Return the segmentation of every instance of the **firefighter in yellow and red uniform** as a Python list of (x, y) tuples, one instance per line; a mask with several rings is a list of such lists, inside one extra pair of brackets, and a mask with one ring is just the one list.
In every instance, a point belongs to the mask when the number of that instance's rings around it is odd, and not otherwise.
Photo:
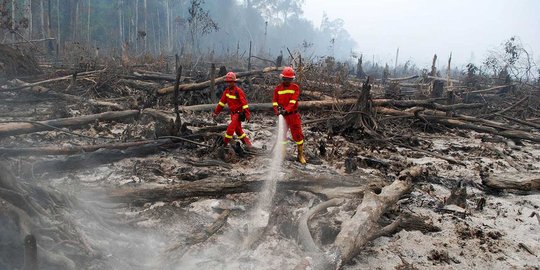
[[(300, 93), (300, 87), (296, 84), (291, 82), (295, 79), (295, 71), (290, 67), (285, 67), (280, 76), (282, 79), (282, 83), (277, 86), (274, 90), (273, 99), (273, 108), (276, 116), (282, 114), (296, 144), (298, 149), (298, 153), (297, 158), (300, 163), (305, 164), (306, 162), (304, 155), (304, 136), (302, 132), (301, 121), (300, 115), (298, 111), (298, 101)], [(287, 142), (285, 137), (283, 143)]]
[(228, 105), (231, 115), (231, 120), (224, 136), (224, 145), (226, 146), (233, 137), (234, 133), (236, 133), (239, 139), (248, 147), (253, 147), (247, 136), (244, 132), (241, 125), (241, 121), (250, 121), (250, 113), (248, 104), (243, 90), (236, 85), (236, 76), (234, 72), (228, 72), (225, 77), (225, 82), (227, 83), (227, 87), (224, 91), (220, 100), (213, 113), (213, 118), (217, 117), (224, 107)]

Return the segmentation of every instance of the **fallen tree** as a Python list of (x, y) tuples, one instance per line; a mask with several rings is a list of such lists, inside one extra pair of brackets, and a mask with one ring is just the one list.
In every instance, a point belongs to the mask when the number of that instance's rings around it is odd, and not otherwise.
[(322, 211), (330, 207), (338, 206), (344, 202), (344, 199), (340, 198), (336, 198), (329, 200), (319, 204), (311, 209), (301, 216), (299, 221), (298, 232), (298, 237), (301, 244), (304, 250), (309, 253), (320, 253), (321, 251), (314, 241), (311, 235), (308, 224), (310, 219), (317, 213)]
[(530, 176), (535, 173), (529, 173), (521, 175), (515, 173), (509, 174), (503, 174), (499, 173), (483, 177), (482, 182), (483, 185), (496, 190), (504, 190), (510, 192), (514, 192), (518, 191), (525, 192), (536, 192), (540, 191), (540, 176)]
[(80, 117), (64, 118), (42, 121), (26, 121), (22, 122), (14, 121), (0, 123), (0, 137), (24, 134), (55, 129), (65, 127), (80, 127), (94, 122), (95, 121), (105, 121), (118, 120), (136, 117), (141, 113), (137, 110), (128, 110), (124, 111), (120, 111), (108, 112), (97, 114), (81, 116)]
[(158, 72), (154, 72), (143, 70), (137, 70), (133, 72), (133, 76), (125, 76), (129, 78), (133, 77), (137, 79), (148, 80), (161, 80), (166, 81), (173, 82), (177, 79), (176, 78), (175, 74), (167, 74)]
[[(35, 86), (31, 87), (29, 83), (16, 79), (12, 81), (12, 85), (19, 87), (24, 87), (26, 86), (31, 89), (23, 88), (19, 90), (26, 92), (39, 95), (44, 95), (47, 97), (52, 97), (72, 102), (86, 103), (94, 106), (109, 107), (118, 110), (124, 110), (124, 107), (116, 103), (105, 101), (96, 100), (92, 98), (86, 98), (69, 94), (61, 93), (57, 92), (41, 86)], [(72, 87), (74, 84), (73, 80), (69, 87)]]
[(172, 147), (177, 145), (170, 140), (159, 140), (152, 143), (145, 144), (128, 148), (124, 150), (118, 149), (101, 149), (101, 150), (88, 153), (79, 154), (58, 159), (40, 161), (33, 164), (27, 171), (32, 174), (39, 173), (49, 173), (92, 168), (103, 164), (107, 164), (119, 161), (123, 159), (137, 157), (141, 157), (159, 153), (167, 146)]
[(156, 90), (160, 88), (160, 84), (153, 82), (149, 82), (133, 79), (134, 80), (128, 79), (119, 79), (116, 83), (121, 84), (128, 86), (132, 88), (144, 89), (148, 89), (148, 92), (155, 93)]
[[(179, 85), (179, 91), (187, 91), (202, 90), (211, 86), (212, 80), (208, 80), (203, 82), (197, 83), (185, 84)], [(268, 67), (261, 70), (250, 71), (240, 72), (236, 73), (236, 77), (239, 78), (248, 76), (259, 75), (270, 72), (279, 71), (283, 69), (282, 67)], [(157, 91), (161, 95), (174, 93), (174, 85), (162, 88)], [(221, 77), (215, 78), (214, 82), (216, 85), (224, 83), (225, 75)]]
[[(540, 142), (540, 137), (536, 134), (531, 133), (519, 130), (505, 128), (505, 130), (499, 130), (495, 128), (491, 127), (482, 126), (464, 122), (464, 119), (458, 119), (441, 116), (429, 115), (403, 111), (398, 110), (389, 108), (380, 107), (376, 109), (378, 113), (383, 114), (398, 116), (415, 117), (420, 117), (420, 119), (430, 122), (442, 124), (451, 127), (453, 127), (474, 130), (475, 131), (497, 135), (508, 138), (513, 139), (520, 139), (529, 140), (535, 142)], [(471, 121), (472, 117), (467, 117), (470, 119), (465, 121)], [(500, 126), (504, 126), (504, 124), (500, 123)], [(478, 122), (482, 122), (479, 119)]]
[(461, 83), (461, 81), (453, 79), (445, 78), (435, 76), (431, 76), (429, 75), (425, 77), (428, 79), (430, 79), (438, 81), (443, 81), (447, 82), (446, 81), (454, 83)]
[(511, 117), (504, 115), (498, 115), (508, 120), (516, 122), (523, 125), (532, 127), (538, 129), (540, 129), (540, 124), (537, 124), (532, 122), (526, 121), (512, 117)]
[(169, 140), (145, 140), (141, 141), (120, 143), (100, 144), (94, 145), (68, 146), (53, 146), (35, 147), (25, 148), (21, 147), (13, 148), (0, 147), (0, 156), (6, 157), (9, 156), (33, 156), (56, 155), (70, 155), (88, 152), (92, 152), (96, 151), (100, 149), (119, 149), (119, 150), (142, 145), (154, 143), (162, 141), (164, 142)]
[[(255, 192), (260, 191), (264, 184), (264, 180), (251, 180), (239, 179), (235, 180), (227, 179), (212, 179), (180, 184), (156, 187), (138, 188), (123, 188), (107, 192), (106, 198), (113, 202), (143, 204), (147, 202), (164, 201), (171, 201), (193, 197), (212, 197), (238, 193)], [(333, 177), (318, 177), (320, 178), (310, 179), (279, 181), (277, 184), (277, 190), (302, 190), (322, 195), (328, 198), (332, 198), (355, 197), (363, 194), (365, 190), (379, 190), (384, 184), (383, 180), (378, 178), (372, 179), (367, 184), (367, 180), (359, 181), (357, 178), (345, 180), (337, 180)]]
[(363, 248), (367, 243), (381, 236), (390, 234), (400, 230), (405, 224), (408, 219), (407, 223), (413, 224), (421, 230), (426, 228), (426, 231), (436, 231), (436, 228), (430, 227), (422, 221), (418, 222), (417, 218), (405, 218), (400, 216), (394, 221), (385, 227), (381, 227), (379, 221), (384, 214), (389, 211), (391, 207), (395, 205), (400, 198), (411, 190), (413, 185), (413, 181), (417, 179), (425, 174), (425, 170), (420, 167), (411, 167), (400, 172), (399, 176), (392, 184), (385, 186), (379, 194), (367, 190), (364, 192), (362, 202), (357, 206), (356, 210), (352, 216), (341, 224), (341, 228), (329, 252), (323, 253), (313, 240), (308, 225), (309, 219), (315, 214), (329, 207), (341, 205), (345, 201), (341, 198), (332, 199), (324, 202), (314, 207), (307, 212), (300, 218), (298, 230), (299, 238), (304, 250), (314, 261), (316, 269), (339, 269), (352, 260)]
[(500, 86), (497, 86), (485, 89), (478, 90), (472, 91), (464, 90), (465, 94), (476, 94), (489, 92), (497, 90), (506, 88), (507, 87), (514, 86), (512, 85), (504, 85)]
[(405, 77), (399, 78), (388, 78), (389, 81), (394, 81), (396, 82), (409, 80), (419, 78), (419, 76), (418, 75), (414, 75), (412, 76)]
[[(27, 83), (16, 87), (8, 88), (0, 88), (0, 92), (9, 91), (13, 91), (21, 89), (30, 88), (38, 86), (49, 83), (61, 81), (68, 80), (72, 79), (73, 75), (70, 75), (66, 76), (50, 79), (45, 80), (32, 83)], [(77, 74), (77, 78), (82, 78), (86, 76), (93, 75), (106, 71), (106, 69), (102, 69), (102, 70), (83, 72)]]
[[(382, 99), (373, 99), (372, 102), (373, 106), (380, 107), (391, 106), (405, 108), (419, 106), (421, 106), (442, 111), (451, 111), (459, 109), (467, 109), (480, 108), (484, 106), (484, 104), (480, 103), (445, 105), (435, 103), (434, 99), (426, 100), (404, 100)], [(340, 100), (332, 100), (310, 101), (303, 101), (299, 102), (299, 109), (303, 110), (318, 109), (325, 107), (353, 105), (357, 103), (359, 99), (344, 99)], [(187, 112), (193, 112), (214, 111), (216, 104), (202, 104), (200, 105), (186, 106), (180, 107), (181, 110)], [(251, 111), (272, 110), (272, 103), (250, 103), (249, 107)]]
[[(351, 261), (369, 241), (380, 235), (380, 231), (385, 231), (385, 228), (381, 228), (378, 222), (382, 215), (405, 194), (411, 190), (413, 179), (420, 177), (424, 172), (421, 167), (412, 167), (401, 172), (398, 178), (390, 185), (383, 188), (380, 194), (376, 194), (372, 192), (365, 192), (363, 198), (362, 203), (357, 207), (354, 215), (348, 220), (344, 221), (334, 243), (336, 253), (337, 253), (336, 269), (340, 268), (345, 264)], [(393, 227), (395, 224), (391, 224), (386, 227)], [(399, 222), (398, 218), (395, 222)]]

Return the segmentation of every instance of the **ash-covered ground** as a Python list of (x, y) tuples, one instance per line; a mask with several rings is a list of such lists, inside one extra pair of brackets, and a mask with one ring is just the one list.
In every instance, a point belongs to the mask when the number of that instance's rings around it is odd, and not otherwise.
[[(256, 147), (268, 149), (257, 154), (241, 157), (226, 150), (227, 160), (214, 163), (192, 163), (219, 159), (218, 149), (199, 147), (186, 143), (178, 147), (142, 157), (126, 158), (112, 163), (51, 172), (33, 172), (27, 167), (49, 157), (4, 159), (9, 168), (27, 178), (30, 183), (52, 189), (75, 198), (79, 203), (62, 207), (62, 219), (69, 219), (93, 253), (82, 255), (77, 267), (93, 269), (291, 269), (315, 264), (298, 242), (298, 221), (309, 208), (326, 199), (324, 195), (292, 190), (279, 190), (272, 201), (269, 224), (249, 248), (243, 244), (249, 233), (248, 223), (260, 197), (258, 192), (232, 194), (209, 198), (203, 196), (141, 204), (120, 204), (106, 199), (111, 190), (124, 188), (169, 187), (173, 189), (176, 184), (215, 181), (264, 180), (270, 169), (272, 140), (275, 136), (275, 118), (255, 114), (254, 120), (244, 127)], [(430, 177), (414, 184), (413, 191), (390, 210), (422, 217), (427, 223), (441, 230), (427, 233), (412, 226), (389, 236), (382, 236), (370, 242), (345, 269), (539, 269), (540, 221), (533, 213), (540, 212), (540, 194), (515, 194), (483, 189), (481, 176), (485, 173), (521, 177), (538, 175), (540, 168), (540, 147), (523, 141), (521, 145), (492, 140), (490, 135), (468, 131), (433, 133), (417, 132), (418, 148), (436, 152), (463, 162), (465, 167), (411, 149), (352, 143), (340, 136), (329, 137), (311, 125), (305, 125), (308, 164), (304, 167), (294, 160), (295, 150), (290, 144), (283, 166), (283, 180), (316, 178), (349, 179), (365, 186), (372, 182), (391, 183), (402, 169), (416, 165), (426, 168)], [(315, 242), (325, 251), (329, 252), (342, 222), (353, 214), (355, 207), (361, 200), (361, 196), (312, 217), (309, 223)], [(136, 124), (130, 123), (99, 124), (79, 132), (91, 136), (117, 136), (133, 124), (141, 134), (153, 124), (143, 119)], [(22, 145), (30, 141), (35, 145), (67, 140), (72, 145), (79, 140), (58, 132), (45, 132), (5, 139), (4, 144)], [(452, 188), (461, 185), (466, 189), (465, 206), (445, 205)], [(220, 229), (205, 236), (203, 241), (195, 241), (194, 236), (204, 234), (225, 209), (231, 212)], [(50, 251), (69, 249), (80, 244), (77, 238), (48, 245)], [(347, 169), (345, 157), (353, 157), (358, 168), (351, 171)], [(188, 123), (192, 117), (205, 118), (206, 114), (185, 116)], [(325, 149), (323, 156), (320, 147), (323, 140)], [(60, 162), (69, 158), (55, 157)]]

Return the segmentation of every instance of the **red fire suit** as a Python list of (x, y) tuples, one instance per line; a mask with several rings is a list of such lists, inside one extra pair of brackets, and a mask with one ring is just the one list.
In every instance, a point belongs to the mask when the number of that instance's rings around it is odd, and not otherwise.
[(214, 114), (218, 115), (227, 104), (231, 114), (231, 120), (224, 136), (224, 142), (226, 146), (232, 138), (235, 132), (240, 140), (246, 145), (250, 147), (252, 146), (250, 141), (247, 136), (244, 132), (241, 126), (240, 116), (243, 112), (247, 121), (249, 121), (250, 117), (250, 113), (248, 104), (246, 99), (245, 94), (242, 89), (235, 85), (235, 86), (231, 88), (229, 87), (225, 89), (221, 98), (218, 104), (215, 109)]
[[(275, 88), (273, 98), (273, 105), (274, 111), (277, 116), (278, 112), (278, 106), (279, 106), (286, 111), (283, 115), (287, 125), (290, 130), (293, 139), (297, 145), (302, 145), (304, 142), (304, 136), (302, 132), (301, 121), (300, 115), (298, 111), (298, 101), (300, 93), (300, 88), (297, 84), (291, 83), (287, 86), (282, 83)], [(284, 142), (286, 142), (286, 138), (284, 138)]]

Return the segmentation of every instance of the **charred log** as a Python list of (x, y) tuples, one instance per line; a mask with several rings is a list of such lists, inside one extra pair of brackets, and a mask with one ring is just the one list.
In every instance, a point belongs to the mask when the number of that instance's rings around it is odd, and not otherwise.
[[(265, 181), (259, 180), (215, 180), (206, 180), (164, 187), (144, 188), (130, 188), (120, 189), (108, 192), (108, 198), (116, 202), (130, 202), (136, 204), (158, 201), (171, 201), (185, 198), (196, 197), (214, 197), (229, 194), (253, 192), (258, 192), (262, 187)], [(324, 196), (328, 198), (334, 198), (356, 196), (363, 194), (365, 190), (376, 190), (381, 187), (382, 181), (373, 181), (368, 184), (362, 184), (355, 181), (348, 180), (338, 181), (332, 178), (319, 178), (317, 179), (279, 181), (277, 186), (278, 190), (300, 190), (307, 191)]]
[[(187, 84), (183, 84), (179, 86), (179, 91), (189, 91), (202, 90), (207, 88), (211, 86), (212, 80), (202, 82), (198, 83)], [(262, 70), (251, 71), (241, 72), (236, 73), (237, 78), (249, 76), (259, 75), (270, 72), (279, 71), (283, 69), (280, 67), (269, 67)], [(174, 93), (174, 86), (170, 86), (168, 87), (162, 88), (158, 90), (158, 94), (162, 95), (167, 94)], [(214, 82), (216, 85), (224, 83), (225, 75), (221, 77), (215, 78)]]
[(357, 208), (355, 214), (348, 220), (343, 223), (341, 230), (336, 239), (334, 244), (339, 260), (336, 262), (337, 268), (341, 268), (341, 266), (350, 261), (374, 236), (378, 234), (381, 229), (378, 221), (382, 215), (390, 207), (398, 201), (400, 197), (411, 190), (413, 179), (420, 177), (424, 173), (422, 168), (418, 167), (414, 167), (401, 172), (399, 178), (390, 185), (383, 188), (380, 194), (376, 194), (372, 192), (366, 192), (361, 203)]
[(523, 175), (520, 176), (515, 174), (495, 174), (484, 177), (482, 180), (483, 185), (496, 190), (503, 190), (514, 193), (518, 192), (536, 192), (540, 191), (540, 177), (537, 176)]
[(139, 110), (128, 110), (124, 111), (107, 112), (98, 114), (69, 118), (65, 118), (42, 121), (12, 122), (0, 124), (0, 137), (24, 134), (55, 129), (55, 128), (70, 127), (79, 127), (87, 125), (96, 121), (105, 121), (118, 120), (135, 117), (139, 115)]

